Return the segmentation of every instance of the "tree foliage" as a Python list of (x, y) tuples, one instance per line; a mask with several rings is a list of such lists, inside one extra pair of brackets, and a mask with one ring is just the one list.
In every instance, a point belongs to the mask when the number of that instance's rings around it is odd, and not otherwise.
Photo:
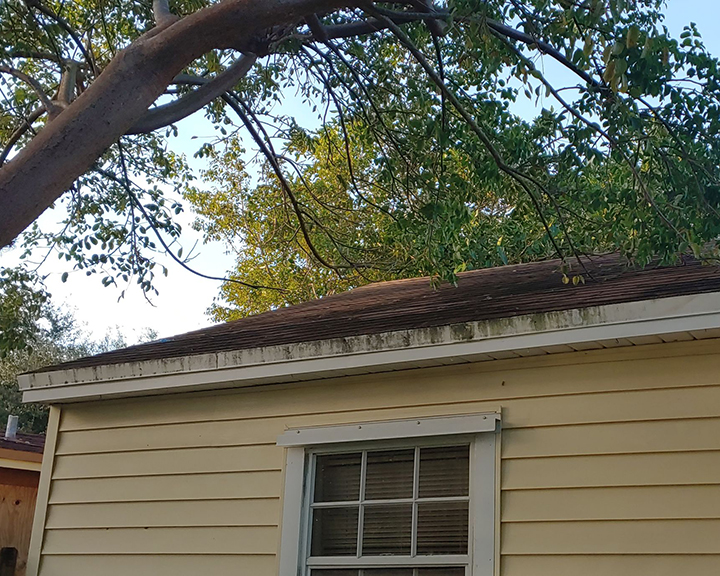
[[(43, 433), (46, 429), (48, 413), (47, 407), (36, 404), (22, 404), (22, 394), (18, 387), (17, 378), (20, 374), (63, 362), (127, 346), (125, 339), (121, 333), (108, 333), (99, 339), (93, 339), (79, 327), (72, 314), (60, 309), (53, 304), (41, 278), (22, 269), (4, 269), (0, 282), (0, 428), (4, 429), (8, 415), (19, 415), (19, 429), (24, 432)], [(143, 332), (140, 339), (144, 341), (154, 339), (157, 333), (148, 329)]]
[(10, 351), (32, 348), (36, 341), (39, 330), (38, 323), (42, 316), (49, 297), (47, 293), (36, 276), (21, 268), (8, 268), (0, 271), (0, 358), (5, 357)]
[(18, 347), (9, 348), (0, 360), (0, 426), (4, 427), (9, 415), (17, 415), (19, 419), (19, 429), (25, 432), (42, 433), (46, 430), (48, 413), (47, 407), (36, 404), (22, 404), (22, 394), (18, 388), (17, 378), (19, 374), (82, 356), (92, 352), (92, 347), (79, 341), (79, 333), (71, 316), (62, 314), (45, 302), (30, 331), (26, 333), (27, 339)]
[[(0, 10), (0, 62), (6, 63), (0, 136), (8, 156), (24, 145), (45, 154), (56, 132), (76, 139), (75, 127), (95, 100), (115, 102), (104, 129), (111, 145), (82, 172), (63, 199), (68, 215), (61, 232), (31, 226), (22, 240), (31, 249), (49, 243), (72, 265), (101, 275), (106, 285), (134, 275), (145, 291), (153, 289), (154, 251), (172, 249), (181, 232), (174, 215), (183, 208), (168, 190), (181, 191), (201, 217), (197, 225), (211, 238), (227, 240), (239, 261), (221, 295), (244, 314), (341, 290), (370, 281), (424, 273), (451, 280), (461, 270), (557, 255), (571, 265), (578, 254), (617, 249), (636, 262), (671, 261), (687, 251), (713, 262), (720, 228), (720, 118), (718, 61), (705, 48), (696, 27), (690, 24), (676, 40), (664, 28), (661, 0), (467, 0), (342, 3), (302, 0), (273, 1), (261, 6), (236, 0), (219, 4), (191, 0), (149, 3), (120, 1), (71, 3), (7, 0)], [(145, 111), (135, 102), (121, 115), (111, 86), (138, 51), (146, 55), (137, 73), (146, 76), (155, 56), (181, 40), (192, 46), (157, 69), (171, 78), (161, 82), (159, 106)], [(209, 163), (199, 180), (182, 157), (172, 153), (174, 122), (200, 107), (217, 129), (217, 140), (204, 143), (197, 154)], [(253, 10), (266, 27), (239, 30), (237, 42), (228, 40), (227, 24)], [(526, 98), (538, 106), (535, 119), (518, 113)], [(296, 94), (306, 113), (283, 107), (289, 94)], [(224, 319), (237, 313), (219, 303), (214, 315)], [(28, 161), (21, 151), (0, 173)], [(256, 150), (259, 159), (250, 165), (245, 148)], [(73, 150), (64, 150), (66, 157), (81, 164)], [(62, 91), (72, 78), (74, 89)]]
[(47, 408), (39, 405), (24, 405), (17, 384), (17, 376), (21, 373), (90, 353), (91, 349), (89, 345), (80, 342), (79, 333), (71, 316), (62, 313), (51, 305), (50, 296), (37, 276), (21, 269), (5, 269), (0, 280), (0, 426), (4, 426), (8, 415), (13, 414), (19, 416), (20, 429), (27, 432), (44, 432), (47, 422)]

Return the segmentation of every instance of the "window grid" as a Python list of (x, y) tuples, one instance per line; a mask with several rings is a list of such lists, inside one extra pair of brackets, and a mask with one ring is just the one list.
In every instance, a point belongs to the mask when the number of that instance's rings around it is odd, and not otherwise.
[(362, 555), (363, 536), (364, 524), (364, 510), (363, 503), (366, 487), (367, 461), (368, 450), (363, 450), (361, 458), (360, 483), (359, 492), (358, 530), (356, 557), (360, 558)]
[[(467, 502), (470, 510), (470, 488), (467, 496), (428, 497), (420, 498), (419, 493), (420, 469), (420, 451), (425, 445), (408, 446), (403, 444), (381, 449), (374, 448), (357, 450), (361, 452), (361, 461), (359, 495), (359, 500), (323, 502), (315, 502), (314, 485), (317, 472), (317, 457), (325, 452), (314, 453), (311, 480), (311, 495), (309, 508), (312, 516), (315, 509), (358, 506), (358, 529), (356, 553), (355, 557), (350, 556), (333, 558), (333, 568), (338, 569), (357, 569), (358, 576), (373, 576), (371, 570), (377, 570), (381, 565), (371, 568), (362, 568), (358, 564), (375, 556), (362, 554), (363, 547), (365, 507), (369, 505), (412, 504), (411, 543), (410, 555), (392, 555), (382, 558), (386, 561), (391, 558), (395, 561), (386, 562), (387, 569), (393, 566), (412, 571), (413, 576), (418, 576), (418, 571), (423, 569), (422, 565), (410, 566), (399, 566), (397, 560), (407, 562), (413, 559), (433, 559), (427, 566), (436, 566), (443, 557), (447, 562), (441, 563), (447, 567), (465, 568), (466, 574), (469, 565), (471, 545), (468, 541), (468, 553), (461, 555), (445, 555), (417, 556), (418, 526), (418, 505), (426, 503)], [(365, 499), (366, 488), (368, 453), (374, 453), (397, 449), (414, 448), (412, 498)], [(313, 573), (323, 574), (317, 568), (330, 568), (325, 562), (317, 562), (320, 557), (308, 557), (307, 568), (313, 567)], [(447, 446), (467, 445), (454, 443)]]
[[(414, 503), (418, 500), (419, 492), (419, 479), (420, 457), (420, 450), (419, 446), (416, 446), (414, 452), (413, 485), (413, 492), (412, 496), (413, 500), (412, 512), (411, 535), (411, 557), (415, 557), (417, 554), (417, 539), (418, 517), (418, 506)], [(413, 576), (417, 576), (417, 570), (414, 569)]]

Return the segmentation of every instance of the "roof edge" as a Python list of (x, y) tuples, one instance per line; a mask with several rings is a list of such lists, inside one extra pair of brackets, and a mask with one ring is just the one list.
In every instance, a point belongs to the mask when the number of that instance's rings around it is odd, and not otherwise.
[(193, 391), (307, 380), (352, 374), (373, 373), (415, 367), (420, 363), (448, 364), (484, 359), (493, 353), (680, 332), (720, 328), (719, 292), (589, 307), (434, 327), (298, 343), (168, 359), (99, 366), (21, 375), (18, 379), (24, 402), (62, 403), (113, 397), (128, 397), (165, 393)]

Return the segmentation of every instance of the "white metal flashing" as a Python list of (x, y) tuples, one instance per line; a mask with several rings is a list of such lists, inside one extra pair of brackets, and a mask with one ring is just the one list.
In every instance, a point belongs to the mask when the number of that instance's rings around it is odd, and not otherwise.
[(516, 350), (529, 350), (550, 347), (720, 328), (720, 293), (701, 294), (519, 316), (453, 325), (333, 339), (167, 359), (21, 375), (18, 379), (25, 402), (59, 403), (113, 397), (125, 397), (299, 381), (351, 374), (373, 373), (434, 364), (473, 361), (490, 354)]

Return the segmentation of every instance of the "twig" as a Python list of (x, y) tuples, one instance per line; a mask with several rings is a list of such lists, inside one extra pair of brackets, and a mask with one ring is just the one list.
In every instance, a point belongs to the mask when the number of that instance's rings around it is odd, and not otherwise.
[(286, 290), (281, 288), (252, 284), (231, 278), (210, 276), (199, 272), (189, 267), (186, 263), (176, 256), (157, 229), (154, 223), (145, 209), (130, 188), (131, 181), (128, 174), (123, 145), (119, 142), (117, 143), (121, 167), (123, 171), (123, 179), (121, 183), (124, 187), (132, 204), (141, 212), (166, 252), (175, 262), (188, 271), (200, 277), (211, 280), (234, 283), (252, 289), (262, 289), (273, 290), (281, 292), (286, 292)]

